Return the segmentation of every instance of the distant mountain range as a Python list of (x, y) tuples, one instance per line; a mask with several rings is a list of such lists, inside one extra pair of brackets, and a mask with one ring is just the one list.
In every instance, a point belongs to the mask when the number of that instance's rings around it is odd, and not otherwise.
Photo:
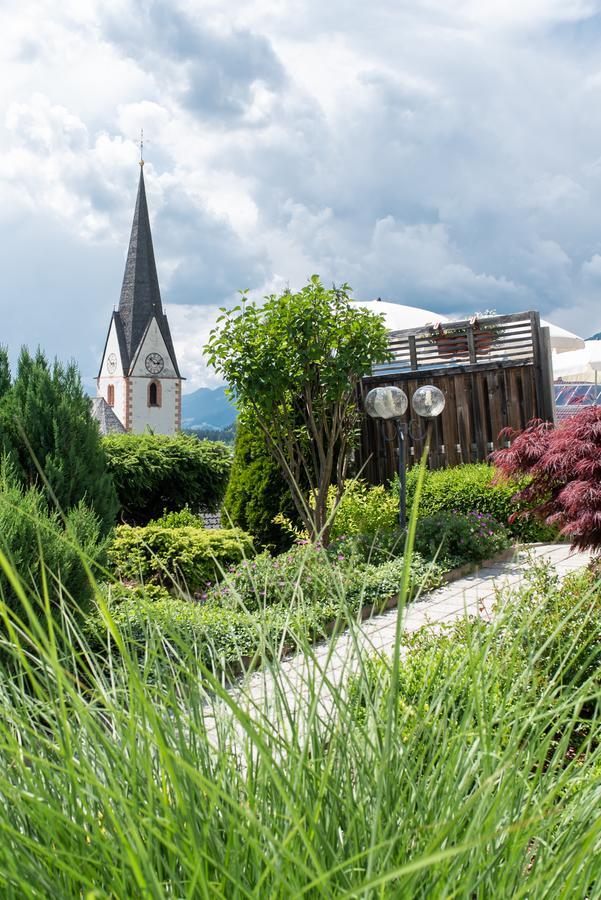
[(210, 426), (217, 428), (224, 428), (235, 421), (237, 412), (234, 406), (225, 395), (225, 387), (212, 389), (208, 388), (201, 388), (194, 392), (182, 395), (182, 427), (186, 429)]

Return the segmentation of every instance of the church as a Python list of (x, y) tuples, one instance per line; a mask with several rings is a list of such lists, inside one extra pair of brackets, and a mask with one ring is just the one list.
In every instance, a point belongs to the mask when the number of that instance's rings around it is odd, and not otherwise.
[(144, 161), (140, 159), (140, 178), (125, 270), (118, 309), (113, 311), (97, 380), (97, 396), (93, 403), (93, 409), (102, 433), (115, 432), (144, 433), (147, 429), (159, 434), (174, 435), (181, 427), (181, 395), (182, 381), (166, 315), (163, 310), (154, 254), (143, 172)]

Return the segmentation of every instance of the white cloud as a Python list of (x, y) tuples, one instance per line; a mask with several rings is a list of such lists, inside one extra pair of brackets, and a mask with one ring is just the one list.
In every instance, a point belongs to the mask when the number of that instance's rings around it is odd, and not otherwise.
[[(350, 281), (359, 297), (381, 296), (447, 312), (535, 307), (569, 327), (578, 319), (586, 331), (601, 330), (598, 295), (601, 248), (601, 126), (596, 111), (601, 43), (601, 0), (438, 0), (361, 4), (260, 0), (252, 5), (238, 0), (151, 0), (143, 9), (131, 0), (70, 0), (59, 7), (47, 0), (0, 7), (0, 211), (7, 276), (1, 302), (5, 313), (18, 292), (23, 318), (8, 330), (10, 342), (41, 340), (52, 354), (71, 346), (86, 373), (93, 371), (113, 304), (117, 302), (137, 180), (138, 132), (145, 128), (147, 184), (161, 283), (188, 386), (213, 382), (199, 352), (218, 306), (231, 301), (237, 288), (250, 288), (253, 296), (301, 284), (315, 271), (328, 281)], [(64, 316), (63, 330), (35, 311), (42, 305)], [(18, 277), (24, 259), (34, 277)], [(69, 315), (68, 298), (77, 296), (78, 309)], [(48, 272), (48, 245), (57, 264)]]

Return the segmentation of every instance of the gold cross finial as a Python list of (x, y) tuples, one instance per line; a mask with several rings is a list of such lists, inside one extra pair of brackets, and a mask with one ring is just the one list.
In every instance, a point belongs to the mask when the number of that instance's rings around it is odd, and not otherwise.
[(143, 129), (141, 129), (140, 136), (140, 166), (142, 167), (144, 166), (143, 149), (144, 144)]

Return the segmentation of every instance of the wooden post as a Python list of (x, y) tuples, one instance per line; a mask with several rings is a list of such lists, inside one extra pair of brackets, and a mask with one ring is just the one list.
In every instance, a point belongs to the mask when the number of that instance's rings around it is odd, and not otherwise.
[(552, 354), (549, 327), (539, 327), (541, 385), (543, 394), (544, 406), (543, 418), (555, 424), (556, 412), (554, 390), (554, 383), (552, 365)]
[(418, 366), (417, 354), (416, 343), (416, 338), (414, 334), (408, 335), (408, 342), (410, 358), (410, 365), (412, 370), (417, 370)]

